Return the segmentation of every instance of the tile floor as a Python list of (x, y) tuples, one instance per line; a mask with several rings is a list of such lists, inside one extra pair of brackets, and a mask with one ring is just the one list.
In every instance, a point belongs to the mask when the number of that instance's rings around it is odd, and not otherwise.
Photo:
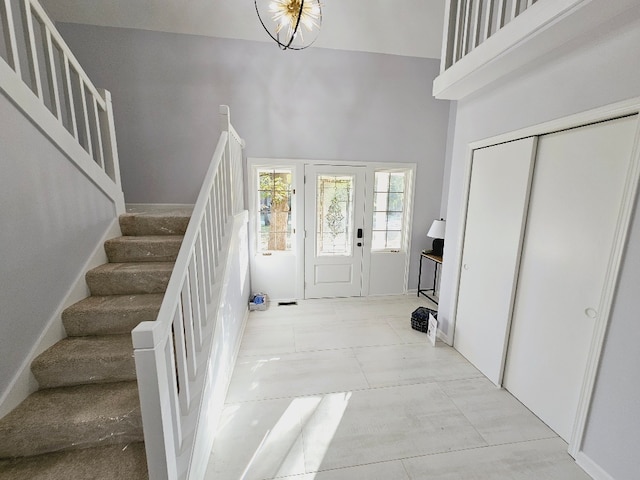
[(566, 444), (508, 393), (495, 387), (453, 349), (439, 342), (435, 348), (428, 343), (425, 334), (410, 329), (410, 313), (418, 306), (430, 306), (430, 301), (412, 296), (300, 301), (297, 306), (272, 306), (265, 312), (251, 312), (206, 476), (210, 480), (351, 480), (486, 479), (531, 480), (581, 480), (590, 478), (568, 457)]

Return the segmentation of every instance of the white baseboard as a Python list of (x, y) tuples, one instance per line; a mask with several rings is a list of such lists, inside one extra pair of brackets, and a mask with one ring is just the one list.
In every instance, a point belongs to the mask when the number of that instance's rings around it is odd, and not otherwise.
[(446, 334), (440, 329), (438, 329), (437, 334), (438, 338), (443, 342), (450, 346), (453, 346), (453, 343), (447, 334)]
[(117, 237), (121, 235), (118, 219), (115, 218), (90, 256), (79, 272), (64, 298), (53, 313), (40, 336), (32, 348), (29, 354), (16, 373), (0, 399), (0, 418), (10, 412), (32, 393), (39, 389), (38, 384), (30, 369), (32, 361), (44, 351), (67, 336), (62, 323), (61, 315), (64, 309), (90, 295), (85, 279), (85, 275), (88, 270), (108, 262), (104, 248), (104, 242), (109, 239)]
[(595, 480), (614, 480), (614, 478), (610, 475), (596, 463), (583, 452), (579, 451), (576, 457), (576, 464), (580, 467)]

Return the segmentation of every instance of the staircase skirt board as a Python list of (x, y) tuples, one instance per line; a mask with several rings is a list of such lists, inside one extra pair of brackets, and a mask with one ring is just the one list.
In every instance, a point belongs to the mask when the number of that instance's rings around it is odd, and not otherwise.
[(156, 320), (190, 216), (190, 210), (177, 209), (168, 212), (124, 214), (119, 218), (123, 236), (105, 242), (105, 251), (110, 262), (88, 271), (85, 276), (91, 296), (67, 308), (62, 314), (62, 321), (68, 336), (38, 356), (30, 366), (40, 388), (0, 421), (0, 477), (19, 480), (70, 479), (119, 480), (125, 478), (148, 479), (131, 332), (140, 322)]

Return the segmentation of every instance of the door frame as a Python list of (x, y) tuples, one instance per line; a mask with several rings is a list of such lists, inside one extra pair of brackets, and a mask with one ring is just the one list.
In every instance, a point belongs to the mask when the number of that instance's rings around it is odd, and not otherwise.
[[(368, 193), (373, 191), (374, 181), (373, 173), (377, 170), (402, 171), (408, 171), (405, 201), (406, 227), (406, 238), (404, 242), (406, 253), (404, 269), (403, 289), (404, 293), (408, 294), (409, 271), (411, 263), (411, 244), (413, 225), (413, 212), (417, 163), (378, 162), (306, 159), (256, 157), (247, 157), (247, 170), (245, 174), (245, 190), (247, 194), (249, 216), (250, 260), (255, 254), (255, 231), (250, 230), (255, 227), (255, 212), (252, 212), (255, 195), (252, 189), (255, 168), (264, 167), (284, 167), (294, 169), (294, 187), (299, 193), (296, 197), (296, 215), (295, 220), (298, 228), (293, 240), (295, 246), (296, 264), (295, 287), (296, 299), (304, 299), (304, 275), (305, 263), (304, 214), (305, 210), (304, 179), (305, 165), (316, 165), (366, 167), (365, 200), (365, 231), (364, 240), (366, 245), (371, 245), (372, 237), (372, 224), (373, 196)], [(368, 259), (364, 263), (363, 278), (368, 280), (370, 276), (371, 252), (370, 246), (362, 255)], [(362, 291), (362, 296), (369, 296), (369, 281), (364, 281)]]
[[(533, 136), (539, 136), (632, 115), (638, 115), (634, 144), (617, 224), (614, 240), (598, 310), (601, 314), (595, 326), (577, 410), (568, 451), (575, 459), (581, 451), (587, 419), (589, 412), (608, 325), (626, 244), (628, 239), (633, 210), (640, 180), (640, 96), (633, 99), (612, 104), (518, 130), (473, 142), (468, 145), (465, 160), (462, 203), (465, 207), (458, 224), (458, 236), (455, 240), (456, 248), (449, 253), (455, 253), (455, 258), (448, 257), (444, 260), (454, 262), (455, 275), (452, 287), (452, 296), (453, 302), (450, 341), (449, 345), (453, 345), (462, 265), (462, 254), (467, 216), (473, 156), (474, 150)], [(510, 318), (508, 329), (510, 329), (512, 318)], [(503, 365), (502, 378), (505, 365)]]

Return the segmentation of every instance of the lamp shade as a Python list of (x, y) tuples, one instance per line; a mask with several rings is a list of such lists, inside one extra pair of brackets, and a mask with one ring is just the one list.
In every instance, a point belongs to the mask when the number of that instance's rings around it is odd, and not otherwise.
[(434, 220), (427, 234), (428, 237), (438, 239), (445, 239), (445, 226), (446, 222), (443, 220)]

